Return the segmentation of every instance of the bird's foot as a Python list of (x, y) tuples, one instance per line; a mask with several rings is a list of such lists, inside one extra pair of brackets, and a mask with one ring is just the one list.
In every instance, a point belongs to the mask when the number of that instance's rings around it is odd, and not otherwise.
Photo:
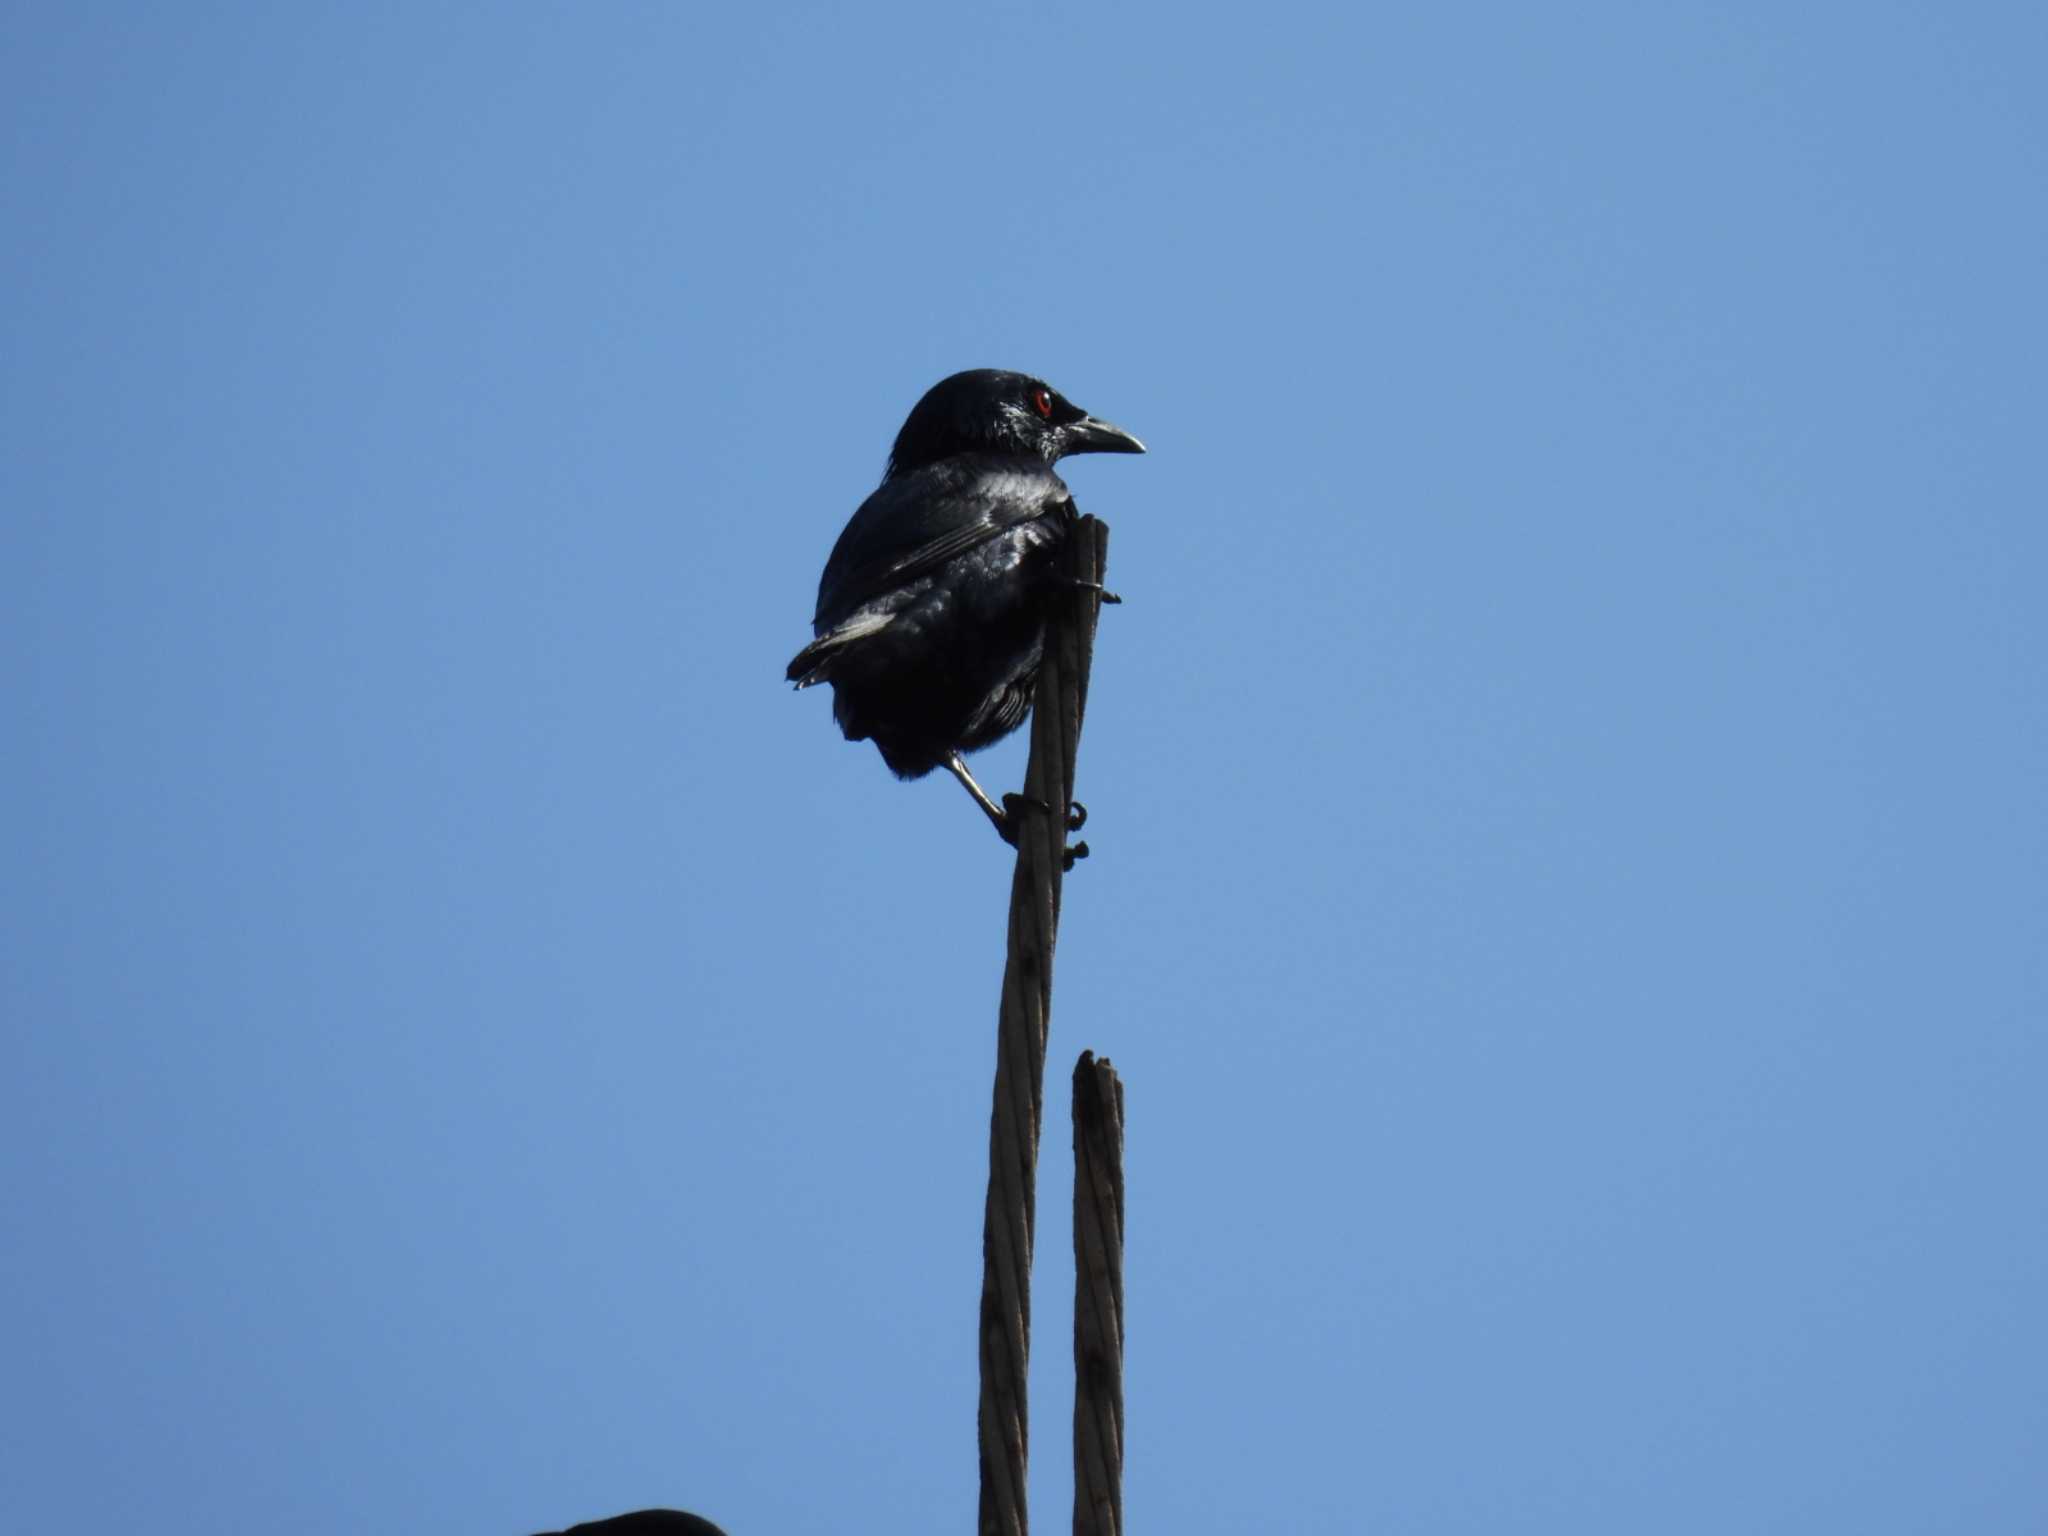
[[(1003, 819), (995, 825), (1000, 837), (1012, 847), (1017, 847), (1022, 818), (1028, 813), (1051, 814), (1051, 807), (1037, 798), (1009, 792), (1002, 799)], [(1070, 871), (1076, 861), (1089, 857), (1089, 846), (1083, 841), (1063, 850), (1062, 871)], [(1083, 804), (1072, 802), (1066, 818), (1066, 831), (1077, 831), (1086, 822), (1088, 813)]]
[(1002, 820), (996, 823), (997, 830), (1002, 839), (1012, 847), (1018, 846), (1019, 832), (1022, 820), (1027, 812), (1049, 813), (1050, 809), (1042, 800), (1017, 793), (1005, 793), (1002, 798)]

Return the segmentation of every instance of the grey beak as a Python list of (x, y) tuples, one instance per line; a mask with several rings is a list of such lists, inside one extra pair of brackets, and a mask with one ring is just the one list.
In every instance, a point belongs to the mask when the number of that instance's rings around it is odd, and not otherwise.
[(1145, 445), (1133, 435), (1114, 425), (1089, 415), (1064, 427), (1064, 452), (1068, 454), (1094, 452), (1145, 453)]

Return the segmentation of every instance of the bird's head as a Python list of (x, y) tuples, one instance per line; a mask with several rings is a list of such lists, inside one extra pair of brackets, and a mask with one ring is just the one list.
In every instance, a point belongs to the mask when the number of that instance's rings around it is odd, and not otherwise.
[(1041, 380), (1016, 372), (984, 369), (956, 373), (933, 386), (910, 412), (893, 445), (884, 480), (955, 455), (969, 452), (1008, 453), (1036, 457), (1049, 464), (1066, 455), (1087, 452), (1145, 452), (1143, 444), (1128, 432), (1087, 414)]

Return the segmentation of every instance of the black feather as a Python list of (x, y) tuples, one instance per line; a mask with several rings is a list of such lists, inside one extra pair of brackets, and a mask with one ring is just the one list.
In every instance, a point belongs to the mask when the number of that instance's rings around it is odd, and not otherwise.
[(958, 753), (988, 745), (1026, 719), (1040, 662), (1058, 549), (1075, 515), (1070, 492), (1051, 466), (1065, 454), (1094, 451), (1143, 452), (1135, 438), (1082, 412), (1041, 381), (1021, 374), (979, 369), (943, 380), (920, 400), (897, 435), (882, 484), (857, 509), (836, 543), (821, 578), (813, 624), (815, 638), (790, 662), (785, 675), (800, 687), (829, 682), (835, 691), (834, 716), (848, 739), (872, 739), (894, 773), (919, 778)]

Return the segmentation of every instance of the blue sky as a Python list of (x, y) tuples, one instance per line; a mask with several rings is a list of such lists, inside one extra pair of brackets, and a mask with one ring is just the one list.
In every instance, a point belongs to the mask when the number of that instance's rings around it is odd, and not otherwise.
[[(979, 1223), (1007, 858), (952, 784), (902, 785), (783, 684), (828, 549), (921, 390), (961, 366), (1023, 367), (1147, 440), (1148, 457), (1075, 461), (1068, 481), (1115, 534), (1080, 782), (1095, 857), (1070, 880), (1055, 1008), (1038, 1300), (1036, 1515), (1067, 1519), (1066, 1066), (1087, 1046), (1117, 1062), (1130, 1096), (1129, 1516), (1149, 1529), (1452, 1532), (2037, 1532), (2048, 1517), (2048, 1115), (2048, 622), (2042, 597), (2048, 22), (2020, 5), (1121, 8), (14, 6), (0, 53), (0, 641), (11, 726), (0, 762), (0, 1167), (0, 1526), (513, 1534), (653, 1502), (699, 1509), (738, 1535), (959, 1529), (971, 1518)], [(1020, 779), (1018, 740), (977, 760), (992, 788)]]

